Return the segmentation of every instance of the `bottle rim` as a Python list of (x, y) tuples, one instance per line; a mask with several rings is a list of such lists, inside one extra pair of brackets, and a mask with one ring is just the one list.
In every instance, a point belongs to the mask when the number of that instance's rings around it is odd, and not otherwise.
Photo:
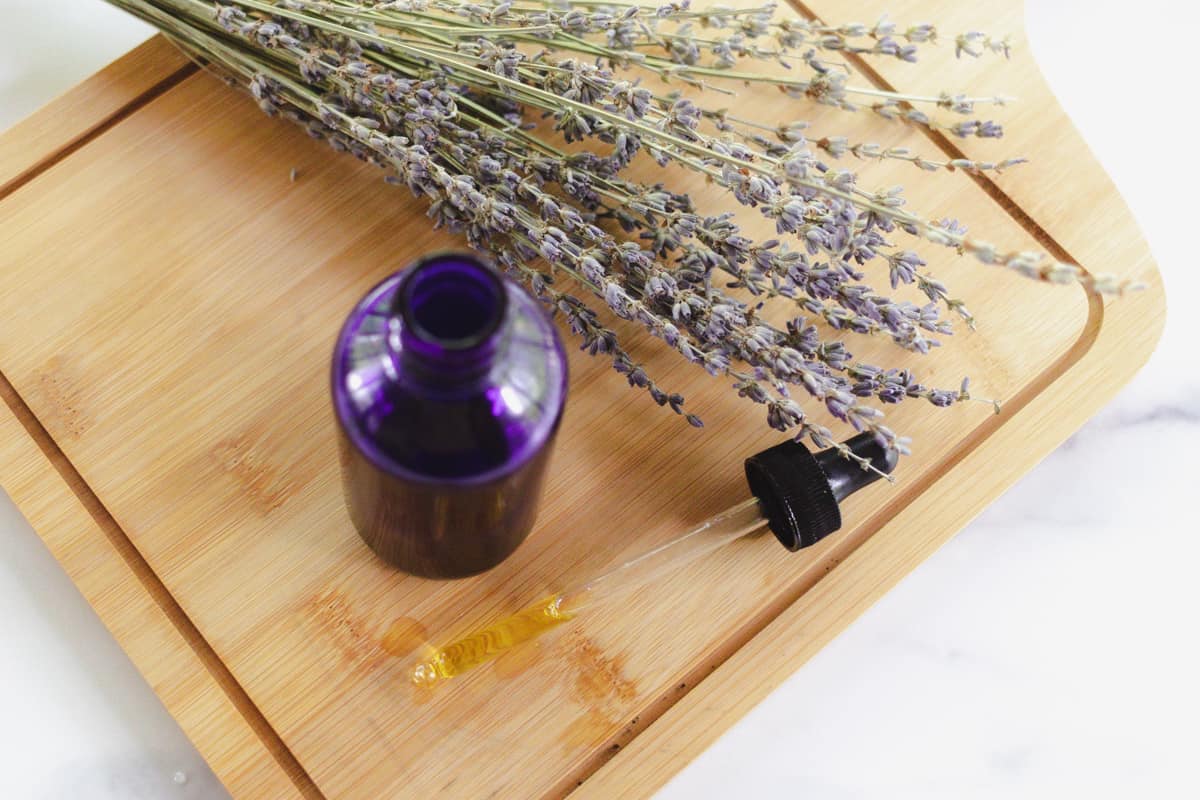
[(449, 252), (428, 256), (419, 260), (405, 272), (393, 302), (393, 310), (401, 318), (407, 346), (415, 347), (422, 355), (430, 357), (464, 355), (478, 349), (495, 336), (503, 321), (508, 305), (507, 293), (498, 273), (484, 262), (470, 254)]

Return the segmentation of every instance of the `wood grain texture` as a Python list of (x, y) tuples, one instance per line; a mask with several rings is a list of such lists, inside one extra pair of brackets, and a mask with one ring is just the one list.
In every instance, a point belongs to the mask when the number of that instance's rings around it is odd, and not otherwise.
[(0, 379), (0, 454), (4, 488), (98, 614), (224, 784), (239, 798), (300, 798), (311, 785), (281, 743), (193, 626), (179, 613), (177, 605), (56, 446), (5, 380)]
[[(61, 564), (225, 785), (238, 797), (267, 798), (314, 796), (315, 790), (301, 768), (176, 603), (7, 380), (0, 373), (0, 457), (2, 485)], [(195, 71), (177, 49), (156, 36), (5, 132), (0, 153), (0, 200)], [(48, 379), (48, 391), (54, 392), (55, 380)]]
[[(978, 94), (1011, 94), (1015, 71), (1021, 103), (1005, 110), (1005, 150), (1033, 156), (1034, 165), (978, 182), (1055, 256), (1096, 269), (1137, 276), (1150, 286), (1145, 294), (1129, 302), (1094, 304), (1079, 340), (1054, 369), (1049, 384), (1008, 403), (993, 429), (901, 510), (886, 506), (869, 522), (880, 530), (823, 580), (785, 610), (705, 681), (701, 689), (685, 696), (573, 794), (572, 799), (648, 795), (654, 792), (907, 574), (1098, 411), (1116, 392), (1083, 387), (1121, 387), (1145, 362), (1160, 337), (1166, 309), (1161, 282), (1144, 240), (1122, 199), (1043, 80), (1023, 38), (1023, 2), (1009, 2), (989, 5), (989, 30), (1014, 32), (1016, 56), (1003, 70), (983, 62), (960, 64), (946, 51), (923, 56), (921, 70), (871, 62), (861, 74), (876, 87), (927, 93), (943, 89), (942, 76), (961, 71)], [(856, 2), (861, 19), (874, 19), (886, 11), (895, 19), (936, 19), (943, 30), (978, 29), (971, 4), (949, 5), (932, 14), (924, 2)], [(926, 151), (996, 160), (987, 143), (926, 135)], [(819, 19), (845, 18), (835, 3), (816, 1), (797, 6), (804, 15)]]
[[(619, 329), (661, 384), (682, 390), (709, 426), (695, 432), (633, 393), (605, 366), (573, 353), (571, 397), (536, 533), (507, 563), (476, 579), (439, 583), (398, 575), (375, 561), (350, 528), (340, 498), (326, 383), (328, 355), (342, 315), (369, 285), (416, 255), (454, 241), (430, 230), (418, 203), (380, 182), (378, 171), (334, 155), (286, 124), (264, 120), (249, 100), (170, 61), (139, 73), (154, 90), (98, 129), (93, 119), (49, 167), (40, 150), (0, 200), (0, 370), (28, 409), (173, 602), (228, 673), (227, 700), (243, 693), (319, 791), (331, 797), (418, 796), (480, 797), (615, 796), (647, 795), (947, 537), (1082, 423), (1146, 359), (1162, 321), (1162, 291), (1145, 246), (1120, 200), (1040, 81), (1026, 51), (1005, 68), (964, 65), (962, 83), (1007, 88), (1025, 101), (1004, 111), (1010, 134), (1002, 143), (970, 142), (966, 153), (994, 159), (998, 150), (1030, 155), (1037, 164), (985, 182), (962, 175), (916, 176), (908, 164), (871, 164), (862, 170), (867, 185), (909, 184), (912, 207), (962, 216), (982, 238), (1074, 256), (1085, 268), (1139, 277), (1151, 288), (1119, 303), (1089, 302), (1079, 290), (1048, 288), (941, 253), (930, 264), (984, 321), (982, 332), (953, 338), (932, 358), (913, 364), (931, 383), (951, 385), (971, 373), (978, 391), (1006, 401), (1004, 416), (978, 403), (940, 413), (911, 403), (888, 415), (919, 446), (896, 487), (876, 486), (847, 503), (845, 531), (808, 552), (785, 558), (766, 540), (748, 540), (641, 593), (637, 609), (598, 609), (550, 640), (426, 695), (405, 683), (394, 637), (437, 641), (656, 543), (741, 498), (740, 459), (775, 440), (753, 408), (627, 328)], [(864, 116), (850, 120), (863, 137), (931, 154), (961, 146)], [(936, 50), (923, 66), (873, 72), (859, 79), (918, 89), (924, 77), (950, 74)], [(22, 510), (81, 489), (64, 482), (9, 481), (3, 483)], [(895, 18), (937, 18), (944, 29), (967, 28), (963, 10), (926, 2), (889, 3)], [(128, 650), (125, 603), (100, 604), (84, 591)], [(722, 208), (721, 195), (689, 174), (671, 173), (709, 208)], [(817, 129), (847, 127), (843, 112), (803, 108)], [(991, 12), (1007, 30), (1020, 30), (1020, 5), (1009, 1)], [(777, 92), (745, 91), (746, 107), (778, 112)], [(886, 343), (854, 343), (863, 359), (896, 360)], [(0, 139), (0, 154), (29, 143), (19, 130)], [(87, 564), (62, 547), (55, 554), (75, 574)], [(226, 755), (200, 747), (226, 780)], [(83, 525), (73, 536), (83, 545), (104, 533)], [(249, 717), (219, 717), (233, 736)], [(173, 644), (193, 668), (204, 659)], [(762, 233), (762, 222), (744, 214), (745, 227)], [(664, 178), (652, 165), (638, 166), (645, 177)], [(853, 16), (874, 13), (866, 0)]]
[(117, 121), (195, 70), (194, 66), (174, 47), (161, 37), (154, 37), (72, 89), (59, 96), (35, 113), (4, 132), (4, 146), (0, 151), (0, 198), (6, 196), (30, 176), (39, 174)]

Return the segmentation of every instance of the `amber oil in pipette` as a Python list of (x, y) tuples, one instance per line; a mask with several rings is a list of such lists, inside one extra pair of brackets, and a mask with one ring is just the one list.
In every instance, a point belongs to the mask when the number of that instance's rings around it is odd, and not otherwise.
[(438, 650), (430, 657), (412, 669), (411, 681), (417, 685), (427, 685), (439, 680), (455, 677), (479, 665), (520, 644), (533, 640), (553, 628), (573, 618), (574, 613), (562, 608), (564, 596), (555, 595), (468, 635)]
[(410, 674), (413, 683), (421, 687), (458, 676), (494, 658), (511, 648), (534, 639), (575, 617), (578, 612), (598, 601), (610, 599), (647, 583), (764, 526), (766, 522), (756, 499), (750, 498), (708, 520), (686, 534), (637, 557), (588, 582), (545, 599), (439, 649), (414, 667)]

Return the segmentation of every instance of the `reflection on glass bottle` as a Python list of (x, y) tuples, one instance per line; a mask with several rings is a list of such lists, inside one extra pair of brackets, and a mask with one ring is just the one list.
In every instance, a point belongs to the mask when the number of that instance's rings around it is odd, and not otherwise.
[(449, 578), (474, 574), (498, 564), (518, 546), (532, 527), (551, 445), (561, 418), (567, 387), (567, 359), (557, 332), (538, 302), (516, 284), (470, 254), (446, 254), (429, 257), (380, 283), (353, 309), (339, 337), (333, 356), (333, 401), (339, 425), (343, 485), (351, 518), (362, 537), (381, 558), (409, 572), (428, 577)]

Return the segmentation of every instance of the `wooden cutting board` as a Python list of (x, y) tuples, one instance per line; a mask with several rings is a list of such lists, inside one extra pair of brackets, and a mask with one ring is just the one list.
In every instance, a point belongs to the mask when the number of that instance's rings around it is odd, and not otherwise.
[[(847, 502), (845, 530), (811, 550), (790, 556), (765, 539), (743, 541), (641, 592), (634, 606), (597, 609), (543, 644), (519, 650), (433, 694), (414, 693), (393, 650), (446, 637), (673, 536), (744, 496), (741, 459), (776, 440), (754, 407), (626, 328), (635, 353), (664, 386), (683, 391), (708, 427), (695, 431), (629, 389), (608, 367), (575, 352), (571, 397), (537, 529), (510, 561), (470, 581), (433, 582), (400, 575), (375, 560), (351, 529), (340, 496), (326, 376), (332, 340), (345, 312), (368, 286), (421, 253), (455, 241), (429, 229), (420, 203), (381, 182), (379, 174), (260, 114), (250, 100), (196, 70), (159, 38), (147, 43), (0, 137), (0, 479), (228, 788), (238, 797), (631, 797), (649, 794), (1102, 406), (1148, 357), (1161, 329), (1165, 303), (1158, 275), (1130, 214), (1044, 85), (1019, 34), (1013, 60), (954, 61), (951, 42), (926, 52), (920, 65), (852, 61), (859, 83), (929, 92), (951, 83), (1021, 99), (997, 115), (1009, 129), (1004, 141), (954, 141), (784, 100), (774, 90), (744, 91), (740, 103), (764, 119), (809, 117), (819, 133), (842, 131), (932, 156), (1029, 157), (1033, 163), (989, 180), (957, 174), (922, 175), (903, 163), (864, 166), (864, 185), (907, 184), (912, 207), (969, 222), (975, 235), (1147, 282), (1147, 290), (1117, 302), (1089, 299), (1079, 289), (1044, 287), (944, 252), (930, 266), (972, 307), (982, 324), (912, 365), (937, 386), (972, 374), (976, 391), (1005, 401), (998, 417), (982, 402), (942, 411), (912, 402), (891, 412), (891, 425), (917, 441), (895, 487), (877, 485)], [(1021, 5), (859, 0), (851, 15), (831, 0), (821, 0), (801, 13), (872, 21), (885, 6), (898, 21), (936, 20), (944, 32), (983, 27), (1020, 33)], [(901, 360), (884, 342), (854, 342), (865, 360)], [(692, 176), (675, 176), (712, 209), (726, 201)]]

